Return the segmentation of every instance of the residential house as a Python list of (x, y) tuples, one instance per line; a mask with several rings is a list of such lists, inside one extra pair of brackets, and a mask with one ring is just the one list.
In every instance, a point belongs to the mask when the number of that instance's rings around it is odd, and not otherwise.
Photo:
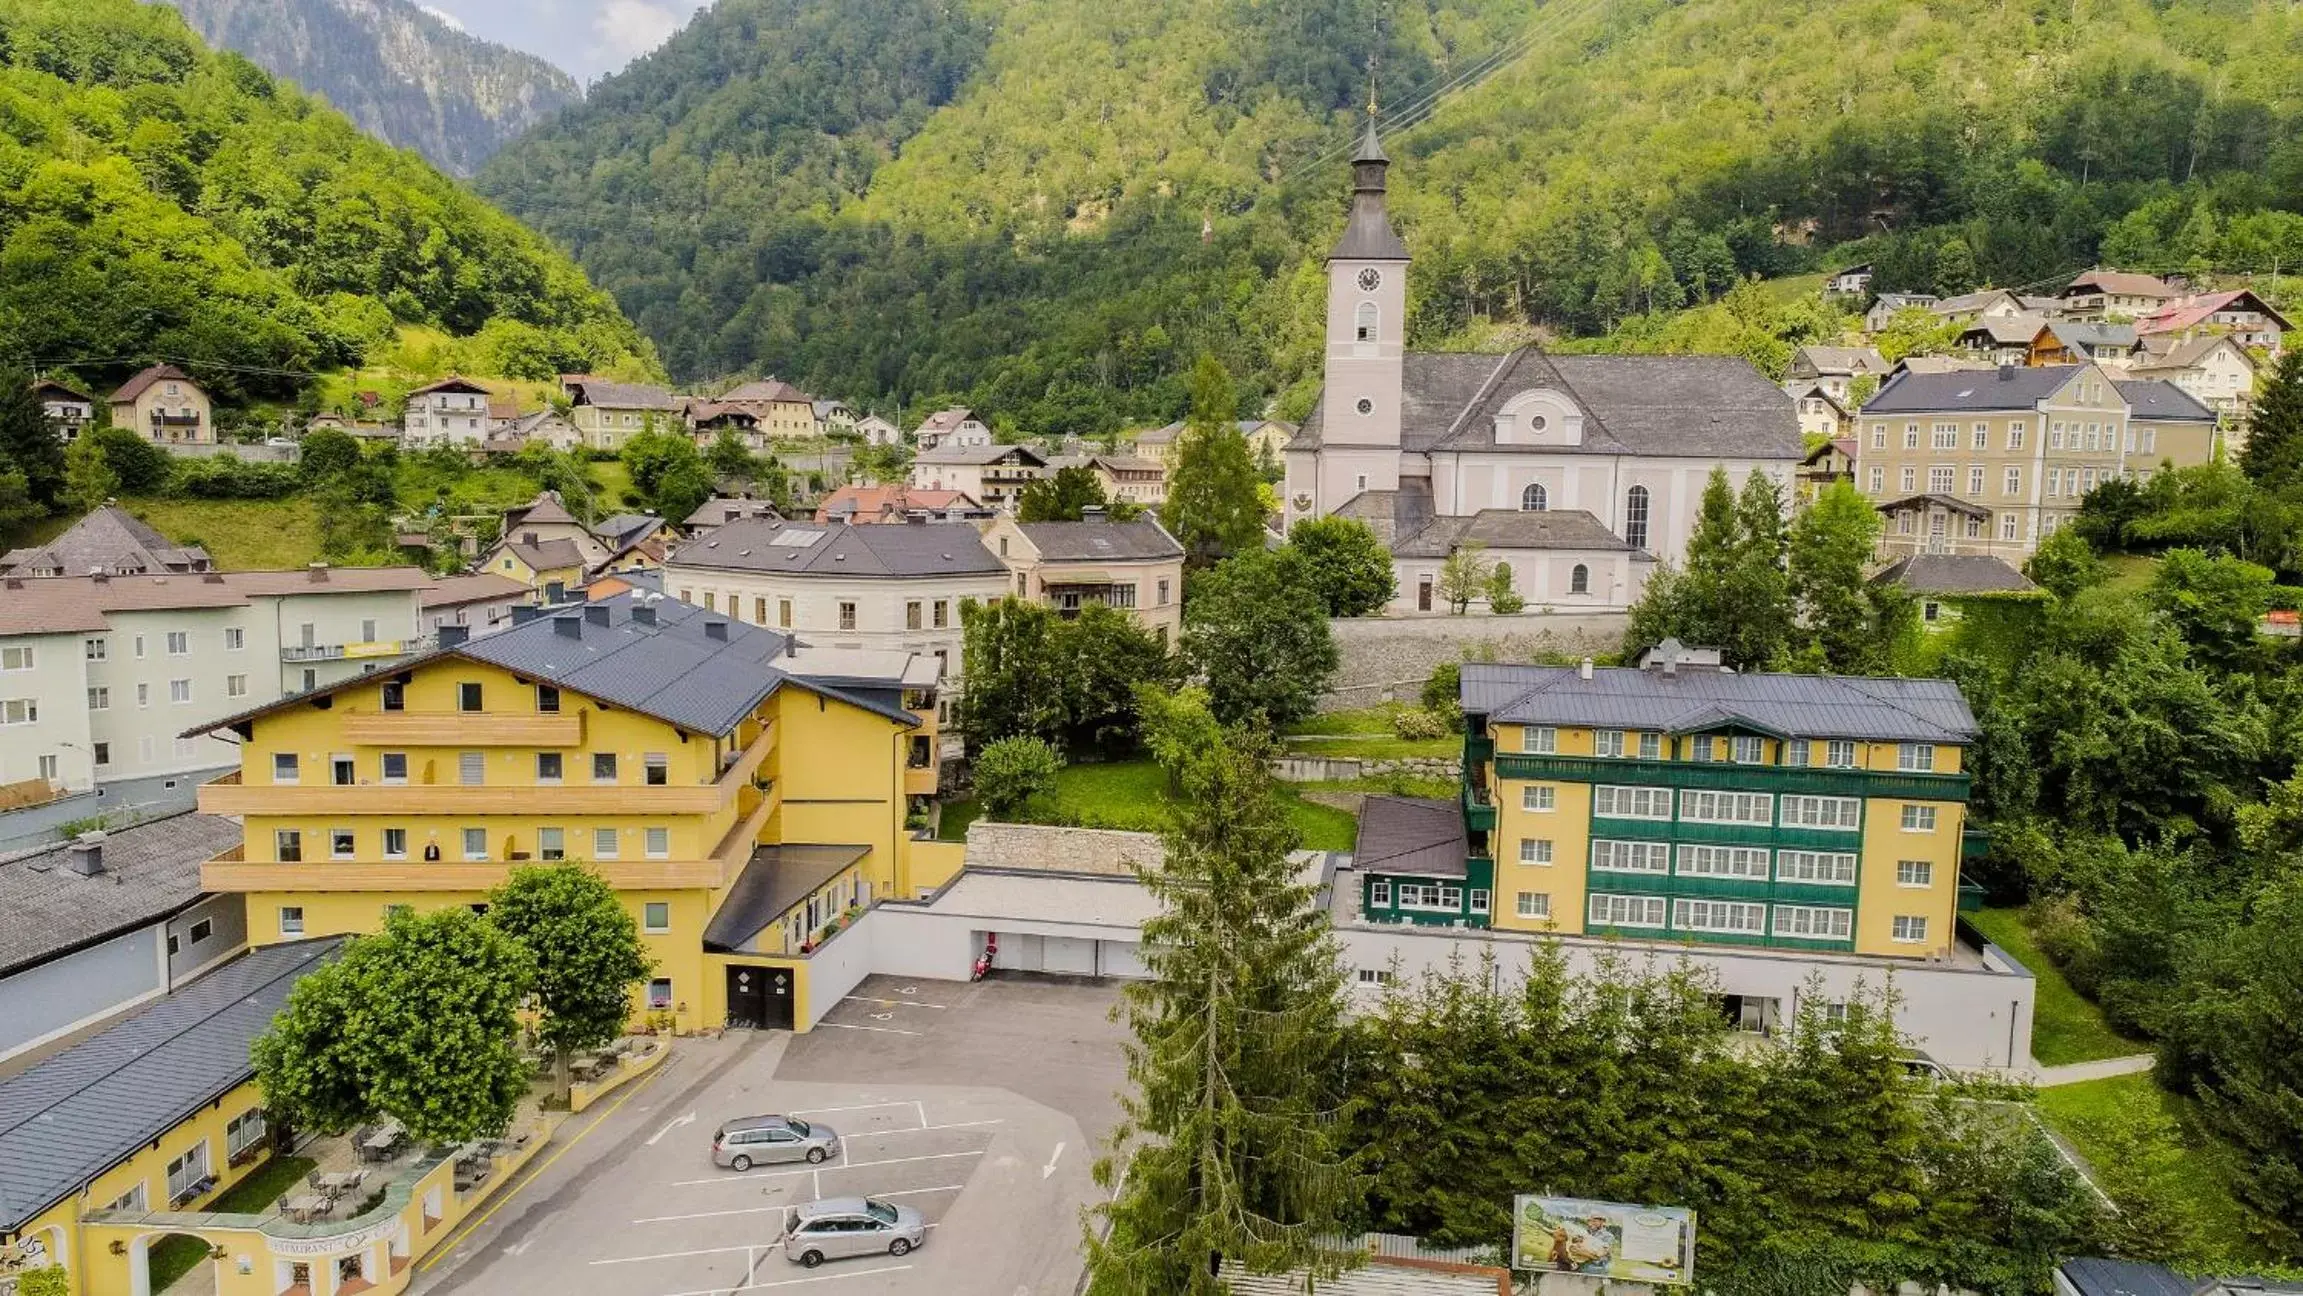
[(951, 408), (938, 411), (927, 417), (915, 432), (914, 441), (919, 451), (991, 446), (993, 439), (990, 428), (966, 408)]
[(586, 375), (562, 375), (561, 386), (572, 402), (569, 419), (575, 426), (585, 448), (618, 451), (629, 438), (645, 430), (669, 431), (679, 426), (684, 402), (669, 392), (651, 385), (615, 382)]
[(180, 735), (187, 726), (205, 717), (309, 689), (389, 664), (419, 649), (418, 594), (430, 581), (415, 568), (332, 568), (319, 564), (302, 570), (0, 578), (0, 785), (38, 779), (73, 792), (97, 789), (107, 809), (183, 801), (196, 774), (224, 767), (236, 759), (228, 744)]
[(814, 399), (787, 382), (771, 379), (744, 383), (717, 397), (692, 401), (688, 407), (688, 420), (699, 441), (707, 443), (723, 430), (735, 430), (755, 451), (777, 441), (811, 439), (823, 435), (825, 428), (816, 416)]
[[(596, 527), (583, 522), (570, 512), (556, 492), (547, 490), (525, 505), (505, 510), (500, 537), (529, 546), (564, 540), (573, 546), (581, 567), (587, 572), (607, 562), (623, 543), (625, 536), (608, 525), (620, 519), (611, 518)], [(651, 515), (620, 515), (621, 520), (630, 525), (643, 518), (660, 527), (660, 521)], [(484, 563), (483, 570), (511, 570)], [(554, 550), (553, 559), (563, 556)]]
[[(1682, 646), (1668, 640), (1633, 669), (1464, 663), (1459, 691), (1467, 733), (1461, 801), (1371, 797), (1363, 809), (1352, 878), (1343, 883), (1365, 920), (1609, 937), (1632, 943), (1724, 945), (1926, 962), (1955, 951), (1968, 789), (1962, 758), (1978, 727), (1958, 688), (1949, 681), (1734, 672), (1684, 663)], [(1746, 1026), (1765, 1030), (1790, 1021), (1791, 1003), (1729, 1004)]]
[(989, 515), (989, 510), (963, 491), (920, 489), (900, 484), (848, 484), (830, 493), (818, 504), (813, 517), (817, 523), (843, 522), (852, 525), (908, 522), (916, 517), (931, 522), (961, 522)]
[(501, 435), (513, 429), (524, 417), (516, 398), (508, 395), (493, 395), (488, 401), (487, 414), (490, 434)]
[(163, 444), (214, 444), (217, 440), (210, 397), (187, 374), (170, 364), (156, 364), (137, 373), (112, 394), (108, 401), (111, 425), (133, 431), (146, 439)]
[(984, 443), (923, 449), (915, 455), (910, 468), (910, 484), (914, 489), (958, 491), (994, 510), (1011, 511), (1024, 488), (1046, 474), (1046, 458), (1027, 446)]
[(480, 570), (504, 576), (531, 589), (542, 604), (556, 604), (564, 601), (580, 590), (593, 566), (576, 540), (566, 538), (531, 540), (522, 535), (500, 541), (480, 564)]
[(498, 437), (523, 447), (527, 444), (541, 442), (556, 451), (571, 451), (584, 444), (582, 432), (567, 418), (549, 408), (520, 416), (498, 432)]
[[(1296, 425), (1268, 419), (1237, 420), (1236, 426), (1248, 444), (1251, 459), (1260, 464), (1267, 460), (1276, 465), (1298, 430)], [(1141, 431), (1133, 435), (1134, 457), (1158, 462), (1165, 470), (1173, 471), (1178, 446), (1188, 424), (1178, 421), (1158, 428)]]
[(1889, 516), (1882, 552), (1991, 553), (2018, 562), (2074, 515), (2085, 491), (2114, 476), (2147, 474), (2167, 458), (2183, 465), (2207, 461), (2208, 444), (2191, 423), (2171, 420), (2180, 392), (2162, 383), (2140, 392), (2164, 412), (2151, 422), (2134, 419), (2127, 383), (2097, 364), (1898, 374), (1859, 413), (1858, 487)]
[(1970, 359), (1989, 365), (2023, 365), (2029, 362), (2032, 342), (2045, 322), (2039, 317), (2025, 315), (2010, 317), (1980, 317), (1970, 322), (1954, 340), (1954, 345)]
[(771, 501), (746, 498), (716, 496), (705, 501), (681, 523), (680, 530), (691, 541), (728, 522), (741, 518), (781, 519), (781, 514)]
[(866, 444), (878, 446), (899, 444), (903, 440), (901, 430), (894, 424), (876, 414), (870, 414), (855, 423), (853, 429)]
[[(1394, 542), (1416, 535), (1439, 518), (1464, 519), (1492, 509), (1583, 511), (1630, 549), (1675, 561), (1682, 555), (1703, 486), (1715, 467), (1740, 482), (1755, 471), (1784, 484), (1805, 452), (1792, 399), (1740, 358), (1712, 356), (1548, 355), (1530, 346), (1500, 355), (1408, 352), (1404, 345), (1408, 251), (1390, 224), (1385, 206), (1387, 159), (1371, 123), (1355, 153), (1353, 212), (1329, 258), (1324, 388), (1285, 453), (1285, 522), (1344, 512), (1390, 517)], [(1414, 591), (1439, 563), (1394, 551), (1399, 588)]]
[(2059, 293), (2062, 313), (2069, 318), (2100, 321), (2116, 316), (2130, 321), (2155, 312), (2184, 295), (2181, 290), (2152, 275), (2098, 268), (2082, 273)]
[(1146, 517), (1114, 522), (1104, 510), (1090, 507), (1080, 521), (1020, 522), (1005, 514), (992, 520), (982, 537), (1012, 574), (1017, 596), (1047, 603), (1068, 618), (1090, 603), (1127, 611), (1168, 645), (1181, 640), (1184, 549), (1156, 520)]
[[(2231, 335), (2209, 334), (2173, 342), (2170, 335), (2145, 336), (2143, 349), (2130, 364), (2128, 372), (2135, 378), (2171, 382), (2217, 412), (2229, 425), (2242, 426), (2251, 407), (2260, 368), (2250, 352)], [(2153, 342), (2172, 342), (2163, 349), (2154, 348)]]
[(360, 421), (333, 411), (321, 411), (307, 420), (303, 430), (306, 435), (323, 430), (340, 432), (364, 441), (389, 442), (398, 445), (402, 435), (401, 427), (391, 424)]
[(514, 607), (535, 605), (536, 592), (526, 583), (494, 570), (474, 574), (437, 578), (431, 588), (422, 592), (419, 608), (426, 634), (434, 634), (448, 626), (460, 627), (473, 637), (510, 626)]
[(1903, 555), (1871, 578), (1872, 584), (1899, 586), (1915, 600), (1923, 628), (1932, 633), (1951, 628), (1963, 620), (1971, 604), (2043, 599), (2044, 592), (2003, 558), (1988, 554), (1914, 554)]
[(947, 687), (962, 674), (962, 638), (958, 609), (962, 600), (996, 600), (1013, 587), (1010, 573), (970, 524), (914, 521), (901, 525), (852, 526), (738, 518), (681, 547), (665, 566), (664, 587), (683, 603), (796, 635), (815, 646), (923, 653), (939, 662)]
[(857, 422), (854, 412), (843, 401), (818, 399), (812, 402), (814, 419), (820, 434), (851, 433), (855, 431)]
[(2030, 342), (2025, 363), (2035, 366), (2076, 364), (2089, 361), (2116, 368), (2124, 368), (2138, 351), (2135, 325), (2081, 320), (2047, 320), (2038, 327)]
[(1148, 509), (1157, 509), (1165, 503), (1167, 496), (1168, 467), (1163, 461), (1143, 457), (1101, 454), (1088, 457), (1087, 465), (1096, 475), (1108, 499), (1129, 502)]
[(811, 997), (808, 951), (830, 939), (833, 921), (888, 896), (913, 896), (939, 879), (915, 876), (907, 815), (935, 793), (936, 691), (904, 654), (882, 672), (869, 654), (841, 655), (837, 683), (805, 672), (792, 637), (657, 595), (632, 593), (537, 615), (489, 636), (455, 642), (394, 672), (212, 721), (241, 740), (240, 770), (201, 789), (202, 808), (242, 818), (245, 842), (203, 870), (209, 890), (248, 894), (253, 944), (376, 930), (394, 904), (433, 909), (476, 904), (520, 862), (582, 859), (615, 889), (637, 926), (653, 969), (630, 1003), (633, 1016), (668, 1013), (681, 1031), (735, 1024), (805, 1030), (838, 996)]
[(1802, 461), (1796, 475), (1796, 501), (1802, 505), (1812, 502), (1824, 489), (1836, 482), (1855, 482), (1858, 440), (1850, 435), (1828, 439), (1814, 446)]
[(175, 814), (0, 860), (0, 902), (11, 920), (0, 927), (0, 1062), (71, 1035), (177, 987), (245, 948), (245, 915), (240, 896), (213, 896), (200, 888), (200, 865), (241, 837), (238, 824), (206, 815)]
[(1986, 289), (1935, 301), (1929, 308), (1935, 314), (1948, 320), (1964, 323), (1980, 318), (2011, 318), (2022, 315), (2046, 316), (2061, 308), (2059, 299), (2048, 297), (2031, 297), (2000, 289)]
[(200, 545), (175, 545), (157, 531), (116, 504), (108, 502), (90, 511), (71, 527), (43, 545), (20, 548), (0, 556), (0, 576), (45, 578), (102, 574), (117, 576), (198, 573), (214, 570), (213, 560)]
[(495, 431), (489, 406), (494, 397), (487, 387), (458, 376), (452, 376), (409, 392), (404, 408), (402, 442), (411, 449), (448, 446), (479, 447)]
[(2221, 1279), (2184, 1276), (2156, 1265), (2132, 1261), (2097, 1258), (2079, 1258), (2064, 1261), (2053, 1274), (2053, 1296), (2303, 1296), (2303, 1283), (2253, 1277)]
[(609, 547), (609, 555), (590, 567), (586, 575), (619, 574), (660, 569), (668, 555), (672, 539), (671, 530), (664, 520), (652, 514), (618, 514), (605, 519), (593, 528), (593, 533)]
[(95, 413), (93, 398), (84, 393), (57, 380), (42, 378), (32, 384), (33, 395), (40, 401), (43, 411), (61, 440), (68, 442), (76, 440), (81, 431), (93, 422)]
[(2137, 332), (2146, 337), (2169, 337), (2183, 339), (2219, 334), (2229, 336), (2242, 346), (2276, 353), (2282, 349), (2284, 334), (2291, 327), (2283, 315), (2251, 289), (2186, 296), (2136, 320)]
[(1913, 354), (1895, 363), (1889, 374), (1889, 378), (1905, 372), (1934, 374), (1961, 371), (1987, 370), (1995, 367), (1991, 362), (1964, 355), (1933, 355)]
[(1863, 324), (1865, 333), (1875, 335), (1888, 328), (1895, 315), (1905, 310), (1933, 308), (1941, 299), (1931, 294), (1909, 293), (1881, 293), (1872, 298), (1863, 315)]
[(1852, 427), (1853, 397), (1836, 397), (1820, 383), (1810, 382), (1805, 387), (1787, 388), (1794, 400), (1803, 439), (1834, 438), (1846, 434)]
[(1796, 350), (1788, 367), (1784, 384), (1785, 391), (1796, 398), (1809, 388), (1819, 386), (1831, 397), (1844, 405), (1849, 404), (1856, 381), (1868, 377), (1875, 383), (1883, 379), (1890, 367), (1874, 348), (1807, 345)]
[(2176, 384), (2157, 379), (2115, 377), (2115, 386), (2129, 406), (2130, 444), (2127, 448), (2129, 474), (2146, 481), (2166, 462), (2185, 467), (2208, 462), (2214, 455), (2217, 432), (2222, 422), (2215, 410)]
[(1874, 276), (1874, 266), (1870, 263), (1863, 263), (1834, 272), (1827, 277), (1823, 289), (1824, 295), (1841, 296), (1862, 296), (1868, 293)]

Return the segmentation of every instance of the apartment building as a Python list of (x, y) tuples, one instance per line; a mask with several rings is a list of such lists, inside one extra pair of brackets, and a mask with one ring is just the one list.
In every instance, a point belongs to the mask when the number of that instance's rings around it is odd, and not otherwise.
[(936, 450), (990, 446), (993, 442), (992, 430), (968, 408), (949, 408), (932, 413), (915, 429), (914, 439), (916, 448), (923, 452)]
[(994, 510), (1013, 510), (1024, 489), (1047, 474), (1047, 459), (1027, 446), (983, 444), (979, 445), (944, 445), (917, 453), (910, 468), (910, 484), (915, 490), (958, 491)]
[(490, 414), (491, 392), (485, 387), (456, 375), (409, 392), (403, 412), (403, 444), (412, 449), (441, 446), (478, 447), (497, 431)]
[(866, 654), (839, 654), (837, 684), (801, 671), (792, 638), (656, 595), (632, 593), (533, 618), (478, 640), (446, 632), (440, 649), (393, 670), (207, 722), (196, 733), (230, 732), (241, 741), (238, 768), (199, 789), (203, 811), (242, 817), (245, 839), (203, 868), (206, 890), (246, 895), (252, 945), (376, 930), (392, 908), (474, 904), (520, 862), (586, 861), (622, 895), (656, 967), (632, 1009), (673, 1015), (682, 1031), (738, 1021), (789, 1028), (809, 1022), (808, 956), (849, 909), (914, 891), (907, 814), (936, 790), (934, 688), (903, 659), (890, 671)]
[(2206, 461), (2212, 449), (2213, 413), (2167, 382), (2126, 380), (2096, 364), (1898, 373), (1864, 407), (1859, 415), (1856, 484), (1888, 517), (1881, 550), (1889, 557), (1911, 552), (1990, 553), (2018, 561), (2076, 513), (2082, 497), (2099, 482), (2119, 476), (2146, 477), (2166, 461), (2181, 467)]
[(337, 569), (319, 565), (294, 571), (0, 579), (0, 784), (40, 778), (74, 792), (101, 787), (113, 804), (171, 800), (200, 774), (238, 764), (232, 744), (186, 731), (209, 717), (337, 683), (410, 654), (420, 647), (418, 595), (429, 579), (415, 568)]
[(681, 398), (652, 385), (615, 382), (586, 375), (564, 375), (560, 382), (571, 403), (569, 418), (586, 448), (619, 451), (627, 439), (646, 430), (667, 431), (683, 429)]
[(665, 565), (663, 589), (684, 603), (753, 624), (791, 632), (813, 646), (919, 652), (940, 663), (947, 685), (958, 678), (963, 660), (959, 605), (965, 599), (995, 600), (1011, 589), (1012, 575), (970, 524), (915, 521), (872, 525), (818, 524), (740, 517), (681, 547)]
[(1946, 958), (1954, 944), (1969, 784), (1961, 759), (1977, 725), (1956, 687), (1947, 681), (1722, 672), (1668, 641), (1634, 669), (1465, 663), (1460, 690), (1467, 731), (1462, 803), (1408, 800), (1364, 816), (1357, 859), (1360, 911), (1368, 920), (1918, 959)]
[(1080, 521), (1022, 523), (1007, 515), (996, 518), (985, 531), (984, 540), (1014, 575), (1014, 592), (1020, 597), (1048, 603), (1062, 616), (1076, 616), (1083, 605), (1099, 604), (1130, 612), (1139, 623), (1170, 645), (1181, 639), (1184, 549), (1157, 521), (1147, 517), (1118, 523), (1101, 509), (1088, 509)]

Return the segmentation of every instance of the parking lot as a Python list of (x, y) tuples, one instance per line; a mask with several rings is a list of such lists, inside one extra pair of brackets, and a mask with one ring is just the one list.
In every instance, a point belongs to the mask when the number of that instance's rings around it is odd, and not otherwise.
[[(721, 1040), (684, 1041), (670, 1063), (604, 1112), (577, 1117), (534, 1177), (514, 1184), (494, 1212), (427, 1260), (416, 1290), (514, 1296), (696, 1296), (793, 1288), (968, 1296), (1069, 1293), (1079, 1277), (1080, 1208), (1099, 1197), (1088, 1171), (1117, 1108), (1112, 1095), (1124, 1077), (1119, 1028), (1105, 1019), (1117, 992), (1112, 986), (993, 982), (974, 985), (872, 978), (805, 1036), (732, 1034)], [(788, 1206), (822, 1197), (865, 1195), (919, 1209), (930, 1224), (926, 1245), (909, 1255), (833, 1260), (812, 1271), (789, 1262), (777, 1241)], [(767, 1164), (742, 1172), (714, 1167), (708, 1149), (719, 1122), (775, 1111), (838, 1129), (842, 1151), (821, 1165)]]

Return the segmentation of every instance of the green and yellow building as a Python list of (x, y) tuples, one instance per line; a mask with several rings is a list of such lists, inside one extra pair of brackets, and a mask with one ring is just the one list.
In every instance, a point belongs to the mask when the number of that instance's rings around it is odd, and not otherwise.
[(810, 956), (875, 899), (933, 889), (957, 866), (952, 853), (915, 840), (909, 819), (936, 790), (935, 663), (900, 653), (804, 652), (786, 635), (637, 592), (538, 615), (483, 638), (448, 642), (431, 655), (217, 721), (201, 730), (237, 737), (242, 767), (199, 790), (202, 810), (242, 818), (243, 843), (204, 865), (205, 889), (245, 895), (251, 945), (378, 930), (391, 910), (478, 904), (516, 865), (577, 860), (599, 872), (623, 897), (657, 966), (634, 1009), (685, 1030), (733, 1022), (804, 1029), (825, 1006), (808, 1002)]
[(1363, 920), (1926, 959), (1944, 955), (1955, 944), (1969, 784), (1962, 760), (1976, 723), (1957, 687), (1944, 680), (1734, 673), (1686, 660), (1668, 643), (1637, 670), (1465, 663), (1460, 694), (1467, 729), (1461, 804), (1373, 798), (1363, 816), (1356, 869)]

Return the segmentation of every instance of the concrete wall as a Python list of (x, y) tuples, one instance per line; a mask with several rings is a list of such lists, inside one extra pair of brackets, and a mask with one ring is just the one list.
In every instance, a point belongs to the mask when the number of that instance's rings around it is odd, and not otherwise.
[(146, 927), (0, 980), (0, 1060), (161, 993), (164, 988), (160, 923)]
[[(248, 934), (245, 897), (238, 893), (213, 895), (166, 923), (167, 935), (175, 940), (176, 952), (169, 956), (167, 969), (170, 985), (178, 985), (245, 948)], [(194, 928), (205, 921), (209, 927), (204, 938), (194, 941)]]
[(265, 443), (161, 442), (162, 447), (174, 456), (188, 458), (206, 458), (231, 457), (247, 463), (297, 463), (300, 458), (300, 445), (275, 446)]
[(1618, 650), (1628, 619), (1619, 613), (1504, 615), (1333, 619), (1329, 624), (1341, 657), (1338, 673), (1321, 705), (1324, 710), (1356, 708), (1396, 699), (1413, 700), (1436, 666), (1470, 657), (1507, 662), (1527, 661), (1544, 652), (1580, 655)]

